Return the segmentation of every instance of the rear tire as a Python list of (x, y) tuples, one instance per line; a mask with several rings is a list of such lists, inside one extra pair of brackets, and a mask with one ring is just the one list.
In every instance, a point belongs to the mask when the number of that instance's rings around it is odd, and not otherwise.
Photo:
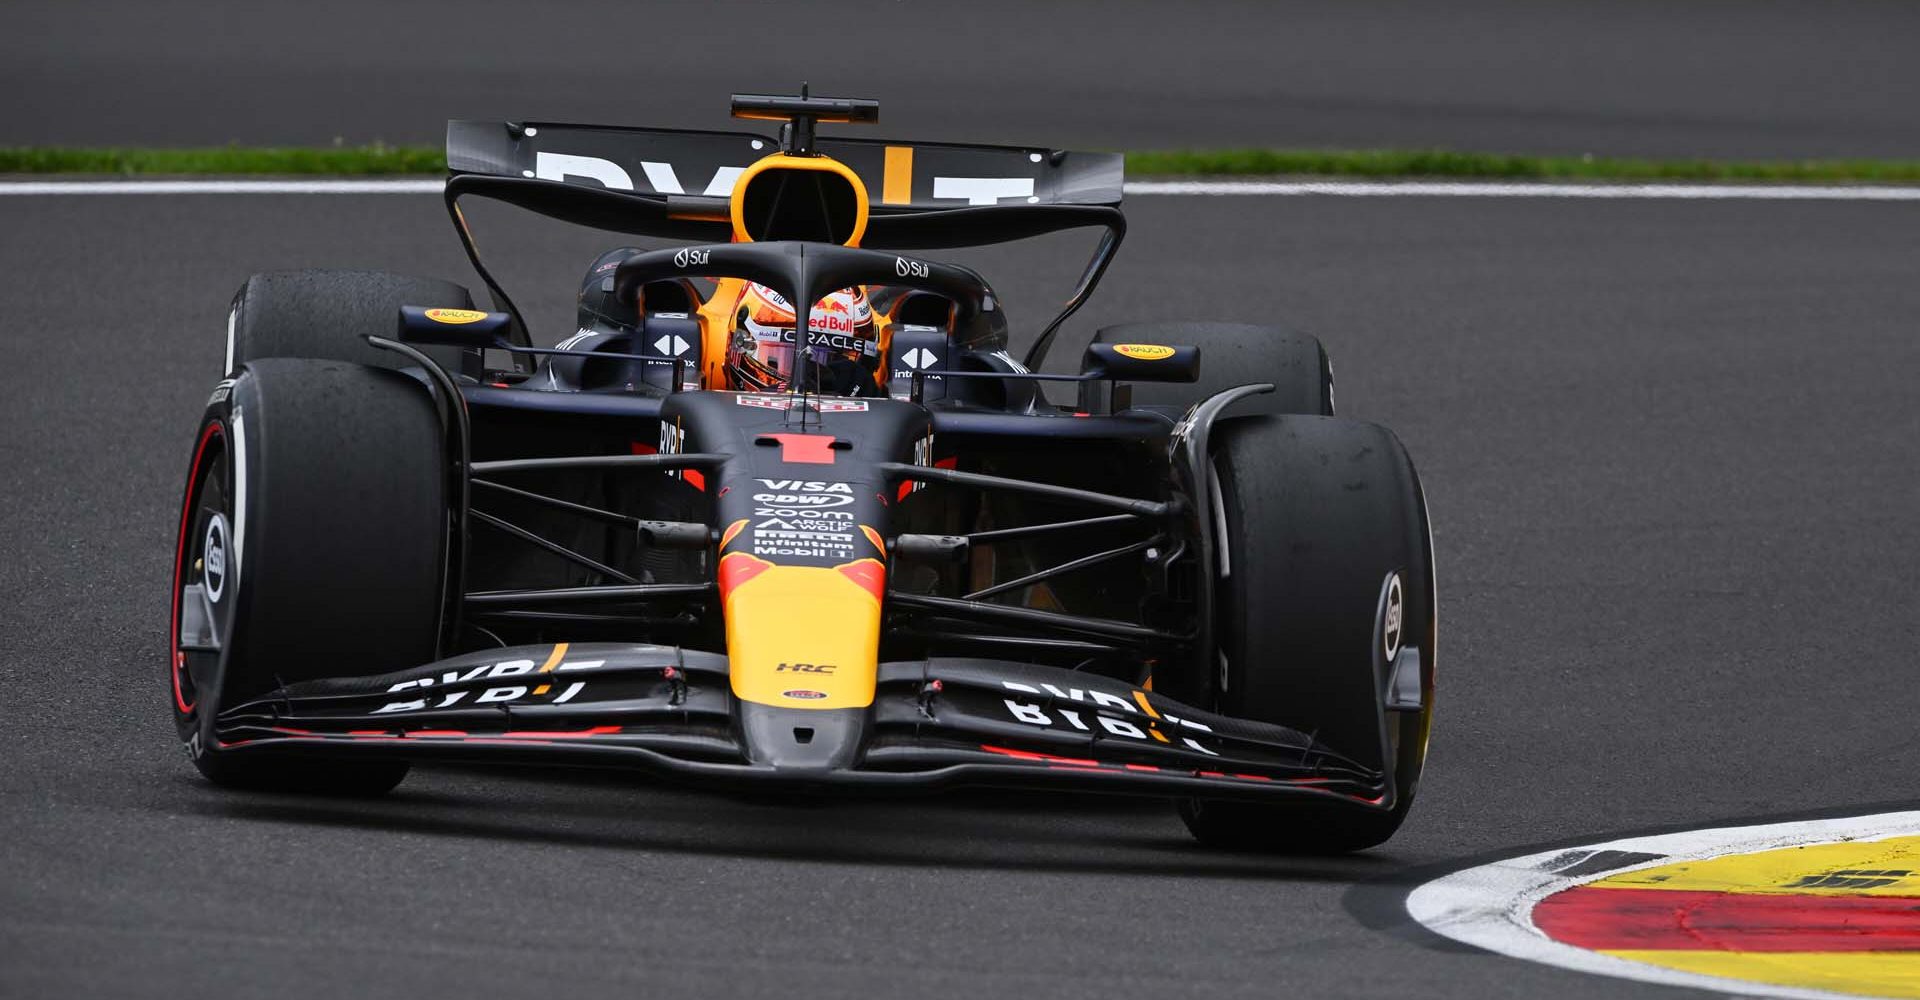
[(1226, 540), (1217, 587), (1217, 632), (1224, 665), (1212, 680), (1214, 706), (1225, 715), (1285, 725), (1314, 735), (1328, 746), (1371, 767), (1382, 767), (1379, 725), (1388, 677), (1377, 673), (1375, 646), (1384, 586), (1390, 574), (1401, 574), (1401, 644), (1421, 656), (1421, 709), (1385, 712), (1393, 765), (1395, 807), (1387, 813), (1336, 801), (1305, 800), (1281, 804), (1185, 800), (1179, 810), (1195, 836), (1209, 845), (1299, 853), (1344, 853), (1380, 844), (1397, 831), (1413, 801), (1424, 762), (1432, 712), (1435, 623), (1432, 560), (1423, 492), (1412, 463), (1393, 433), (1378, 425), (1326, 417), (1284, 416), (1240, 419), (1217, 426), (1214, 465), (1223, 504)]
[(437, 652), (448, 532), (444, 446), (438, 414), (429, 392), (408, 375), (334, 361), (270, 359), (253, 361), (213, 395), (201, 425), (180, 522), (174, 592), (172, 678), (174, 719), (190, 756), (205, 777), (222, 786), (264, 790), (366, 795), (387, 792), (406, 775), (406, 763), (322, 758), (269, 749), (222, 748), (212, 721), (221, 709), (299, 680), (374, 674), (430, 662)]
[(1237, 401), (1224, 412), (1229, 417), (1262, 414), (1310, 414), (1330, 416), (1334, 413), (1332, 366), (1323, 346), (1315, 336), (1275, 327), (1205, 321), (1139, 322), (1101, 328), (1093, 338), (1100, 343), (1148, 343), (1197, 346), (1201, 353), (1201, 378), (1193, 383), (1136, 383), (1131, 386), (1134, 406), (1157, 405), (1185, 409), (1224, 389), (1250, 383), (1272, 382), (1276, 390)]
[[(226, 373), (250, 361), (273, 356), (343, 361), (379, 368), (405, 368), (413, 363), (403, 355), (369, 346), (363, 336), (396, 337), (401, 305), (473, 309), (472, 297), (464, 287), (447, 281), (372, 271), (312, 269), (254, 274), (242, 285), (233, 299)], [(463, 354), (461, 347), (424, 346), (419, 348), (450, 374), (461, 372)]]

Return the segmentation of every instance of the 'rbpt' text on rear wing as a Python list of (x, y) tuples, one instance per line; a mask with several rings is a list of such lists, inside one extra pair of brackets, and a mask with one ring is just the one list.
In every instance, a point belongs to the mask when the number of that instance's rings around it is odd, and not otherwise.
[[(448, 122), (446, 148), (449, 172), (559, 181), (665, 197), (727, 198), (743, 170), (779, 147), (774, 138), (743, 132), (700, 131), (564, 124), (457, 120)], [(1122, 155), (1029, 148), (821, 137), (815, 148), (852, 169), (872, 194), (875, 213), (936, 210), (985, 205), (1118, 205), (1122, 197)]]

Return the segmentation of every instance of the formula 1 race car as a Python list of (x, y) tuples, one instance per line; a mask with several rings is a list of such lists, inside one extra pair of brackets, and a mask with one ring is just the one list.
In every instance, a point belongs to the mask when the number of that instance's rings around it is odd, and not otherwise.
[[(457, 760), (623, 767), (707, 785), (795, 793), (901, 792), (969, 785), (1062, 788), (1170, 798), (1202, 842), (1298, 852), (1351, 851), (1387, 840), (1408, 813), (1425, 758), (1433, 701), (1436, 622), (1430, 532), (1420, 480), (1399, 441), (1383, 427), (1333, 416), (1332, 370), (1319, 340), (1277, 328), (1210, 322), (1136, 322), (1097, 330), (1074, 373), (1042, 371), (1049, 344), (1098, 283), (1125, 234), (1118, 155), (820, 137), (817, 124), (877, 121), (873, 101), (799, 96), (734, 95), (735, 116), (780, 122), (778, 136), (533, 123), (449, 122), (446, 205), (494, 309), (481, 311), (458, 284), (366, 271), (260, 273), (241, 286), (229, 317), (226, 365), (199, 428), (185, 489), (173, 582), (171, 702), (187, 755), (217, 785), (372, 795), (394, 788), (412, 762)], [(591, 265), (580, 293), (579, 332), (545, 348), (482, 261), (459, 205), (488, 198), (556, 219), (665, 243), (613, 251)], [(1061, 314), (1014, 342), (1001, 302), (979, 272), (917, 252), (985, 246), (1074, 229), (1097, 231), (1098, 246)]]

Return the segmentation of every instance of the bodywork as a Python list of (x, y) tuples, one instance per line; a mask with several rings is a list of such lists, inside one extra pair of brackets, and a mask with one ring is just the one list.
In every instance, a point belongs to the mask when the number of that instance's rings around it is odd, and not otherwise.
[[(861, 248), (804, 242), (725, 243), (730, 174), (771, 138), (749, 135), (455, 121), (450, 126), (448, 203), (465, 244), (493, 292), (510, 369), (491, 368), (478, 346), (461, 372), (442, 370), (400, 337), (375, 343), (406, 355), (442, 404), (451, 497), (441, 659), (399, 672), (293, 684), (205, 715), (203, 741), (215, 750), (561, 762), (633, 768), (710, 783), (886, 791), (970, 784), (1064, 786), (1134, 794), (1337, 800), (1359, 809), (1394, 809), (1390, 728), (1396, 664), (1378, 663), (1380, 740), (1373, 746), (1327, 747), (1306, 730), (1213, 714), (1217, 522), (1208, 488), (1208, 436), (1225, 405), (1264, 386), (1241, 386), (1181, 411), (1129, 406), (1124, 382), (1202, 363), (1178, 344), (1088, 357), (1077, 374), (1038, 374), (1051, 335), (1094, 287), (1124, 232), (1117, 157), (1051, 151), (823, 139), (819, 145), (877, 191)], [(896, 338), (887, 353), (894, 393), (881, 399), (700, 390), (685, 374), (714, 340), (698, 310), (647, 312), (650, 290), (725, 276), (767, 282), (800, 304), (848, 283), (887, 285), (896, 304), (917, 291), (950, 304), (947, 328)], [(483, 266), (457, 202), (478, 194), (558, 217), (643, 236), (715, 242), (628, 255), (604, 277), (610, 293), (641, 305), (624, 349), (588, 355), (583, 363), (639, 366), (619, 388), (582, 389), (579, 352), (533, 348), (519, 313)], [(1090, 225), (1102, 238), (1063, 311), (1040, 331), (1024, 363), (1008, 355), (1008, 324), (984, 278), (900, 248), (989, 243)], [(651, 344), (685, 330), (688, 350), (646, 350)], [(1047, 385), (1073, 393), (1071, 403), (1050, 402)]]

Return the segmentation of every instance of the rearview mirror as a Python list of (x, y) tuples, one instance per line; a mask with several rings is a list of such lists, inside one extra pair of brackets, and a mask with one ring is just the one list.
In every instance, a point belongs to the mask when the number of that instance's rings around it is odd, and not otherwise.
[(1198, 380), (1201, 355), (1197, 346), (1132, 343), (1109, 344), (1096, 342), (1089, 344), (1083, 359), (1082, 374), (1091, 378), (1128, 382), (1192, 383)]
[(404, 305), (400, 308), (398, 340), (410, 344), (440, 345), (474, 349), (507, 348), (511, 315), (503, 312), (488, 312), (470, 309), (429, 307)]

